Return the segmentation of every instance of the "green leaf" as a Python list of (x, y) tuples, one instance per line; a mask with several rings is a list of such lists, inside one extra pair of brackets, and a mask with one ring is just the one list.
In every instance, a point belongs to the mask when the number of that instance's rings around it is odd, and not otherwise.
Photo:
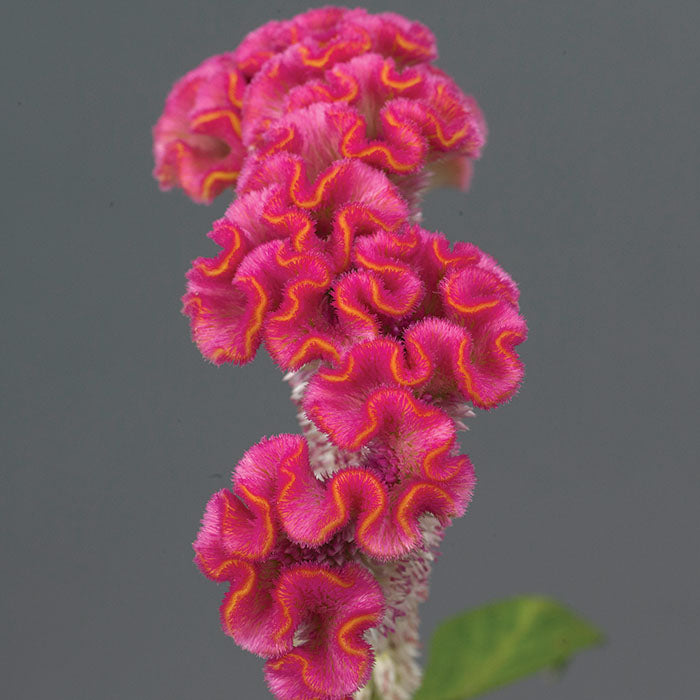
[(522, 596), (493, 603), (451, 618), (439, 625), (431, 642), (428, 663), (423, 683), (414, 700), (465, 700), (544, 669), (558, 669), (564, 666), (575, 652), (600, 644), (603, 640), (602, 633), (556, 601), (538, 596)]

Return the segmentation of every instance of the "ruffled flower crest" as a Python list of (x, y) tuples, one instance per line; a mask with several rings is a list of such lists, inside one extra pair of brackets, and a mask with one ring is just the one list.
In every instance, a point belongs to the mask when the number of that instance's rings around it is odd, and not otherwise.
[(155, 175), (164, 189), (178, 187), (197, 202), (208, 202), (235, 186), (236, 198), (208, 234), (220, 252), (193, 261), (182, 306), (201, 354), (216, 364), (250, 362), (262, 343), (291, 382), (303, 434), (265, 438), (246, 453), (234, 470), (231, 488), (217, 492), (209, 499), (194, 546), (196, 563), (207, 578), (229, 585), (221, 607), (221, 626), (241, 647), (266, 658), (265, 674), (271, 691), (282, 700), (343, 700), (369, 697), (374, 690), (387, 700), (409, 700), (419, 683), (417, 606), (426, 596), (431, 562), (445, 527), (466, 510), (476, 483), (470, 459), (460, 451), (456, 435), (473, 406), (488, 410), (512, 398), (523, 377), (516, 349), (528, 332), (519, 311), (517, 286), (495, 261), (472, 244), (456, 243), (418, 226), (420, 195), (434, 183), (468, 187), (473, 165), (485, 145), (486, 126), (478, 104), (432, 63), (438, 53), (429, 29), (395, 14), (328, 7), (266, 25), (248, 35), (236, 50), (208, 59), (176, 83), (154, 130)]

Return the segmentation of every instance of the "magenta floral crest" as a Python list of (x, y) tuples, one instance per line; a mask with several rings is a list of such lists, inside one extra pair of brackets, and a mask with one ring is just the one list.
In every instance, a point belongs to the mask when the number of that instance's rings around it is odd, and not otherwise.
[(486, 126), (478, 104), (432, 63), (438, 53), (430, 30), (401, 16), (330, 7), (269, 24), (250, 34), (236, 50), (208, 59), (176, 83), (154, 130), (155, 175), (164, 189), (178, 187), (197, 202), (208, 202), (235, 186), (235, 199), (208, 234), (219, 251), (193, 261), (182, 305), (201, 353), (215, 364), (250, 362), (262, 344), (290, 380), (303, 434), (266, 438), (247, 451), (234, 470), (232, 486), (210, 497), (194, 547), (196, 563), (206, 577), (229, 586), (221, 607), (221, 627), (240, 647), (266, 658), (265, 674), (271, 691), (283, 700), (372, 698), (376, 657), (399, 679), (394, 698), (409, 698), (421, 677), (416, 662), (418, 605), (426, 596), (430, 564), (446, 526), (466, 510), (476, 485), (473, 467), (456, 438), (473, 406), (487, 410), (512, 398), (524, 375), (516, 347), (527, 337), (516, 285), (492, 258), (470, 243), (450, 244), (446, 237), (418, 226), (421, 195), (430, 187), (448, 183), (465, 189), (486, 141)]

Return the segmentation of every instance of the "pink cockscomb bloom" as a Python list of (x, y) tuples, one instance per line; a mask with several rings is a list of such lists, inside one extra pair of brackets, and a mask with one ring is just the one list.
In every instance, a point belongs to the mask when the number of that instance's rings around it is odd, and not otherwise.
[(427, 596), (430, 567), (446, 526), (466, 510), (476, 484), (471, 461), (460, 450), (457, 435), (473, 408), (490, 409), (512, 398), (524, 375), (516, 347), (527, 337), (516, 285), (491, 257), (470, 243), (455, 243), (420, 226), (420, 195), (433, 185), (450, 184), (466, 188), (486, 140), (486, 127), (478, 104), (432, 63), (437, 54), (431, 31), (398, 15), (328, 7), (260, 27), (231, 52), (209, 58), (175, 84), (154, 130), (155, 175), (164, 189), (179, 187), (195, 201), (206, 202), (235, 186), (236, 197), (208, 234), (220, 251), (193, 261), (182, 306), (201, 354), (216, 364), (250, 362), (262, 343), (292, 386), (302, 434), (266, 438), (246, 452), (234, 471), (232, 487), (210, 497), (194, 547), (196, 563), (207, 578), (229, 585), (221, 607), (221, 627), (243, 648), (266, 658), (265, 676), (272, 694), (283, 700), (408, 700), (418, 687), (418, 606)]

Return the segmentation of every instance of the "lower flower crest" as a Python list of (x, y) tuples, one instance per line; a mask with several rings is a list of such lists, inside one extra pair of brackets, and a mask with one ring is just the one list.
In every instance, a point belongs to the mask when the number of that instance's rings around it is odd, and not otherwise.
[(473, 471), (466, 455), (455, 455), (454, 430), (448, 417), (435, 408), (419, 413), (425, 425), (407, 423), (396, 414), (412, 450), (379, 432), (366, 451), (359, 466), (347, 466), (322, 479), (316, 475), (310, 461), (308, 444), (302, 436), (282, 435), (261, 441), (246, 453), (234, 470), (232, 490), (217, 491), (208, 502), (194, 547), (196, 563), (207, 578), (230, 584), (219, 611), (223, 630), (245, 649), (267, 658), (266, 676), (273, 693), (285, 700), (344, 698), (366, 684), (373, 664), (373, 651), (363, 635), (384, 622), (384, 592), (370, 570), (383, 562), (394, 560), (423, 547), (422, 516), (431, 515), (444, 524), (464, 511), (474, 485)]
[(290, 436), (283, 436), (252, 449), (241, 462), (241, 471), (235, 475), (233, 492), (224, 490), (213, 495), (207, 506), (199, 534), (194, 544), (196, 562), (207, 578), (230, 584), (220, 609), (222, 628), (243, 648), (268, 659), (265, 671), (271, 690), (282, 700), (340, 700), (367, 683), (373, 662), (373, 650), (364, 638), (365, 631), (380, 624), (384, 615), (384, 594), (372, 574), (361, 563), (351, 560), (358, 550), (341, 535), (318, 548), (299, 546), (290, 540), (277, 522), (268, 498), (272, 497), (274, 480), (264, 480), (263, 473), (272, 461), (282, 454)]

